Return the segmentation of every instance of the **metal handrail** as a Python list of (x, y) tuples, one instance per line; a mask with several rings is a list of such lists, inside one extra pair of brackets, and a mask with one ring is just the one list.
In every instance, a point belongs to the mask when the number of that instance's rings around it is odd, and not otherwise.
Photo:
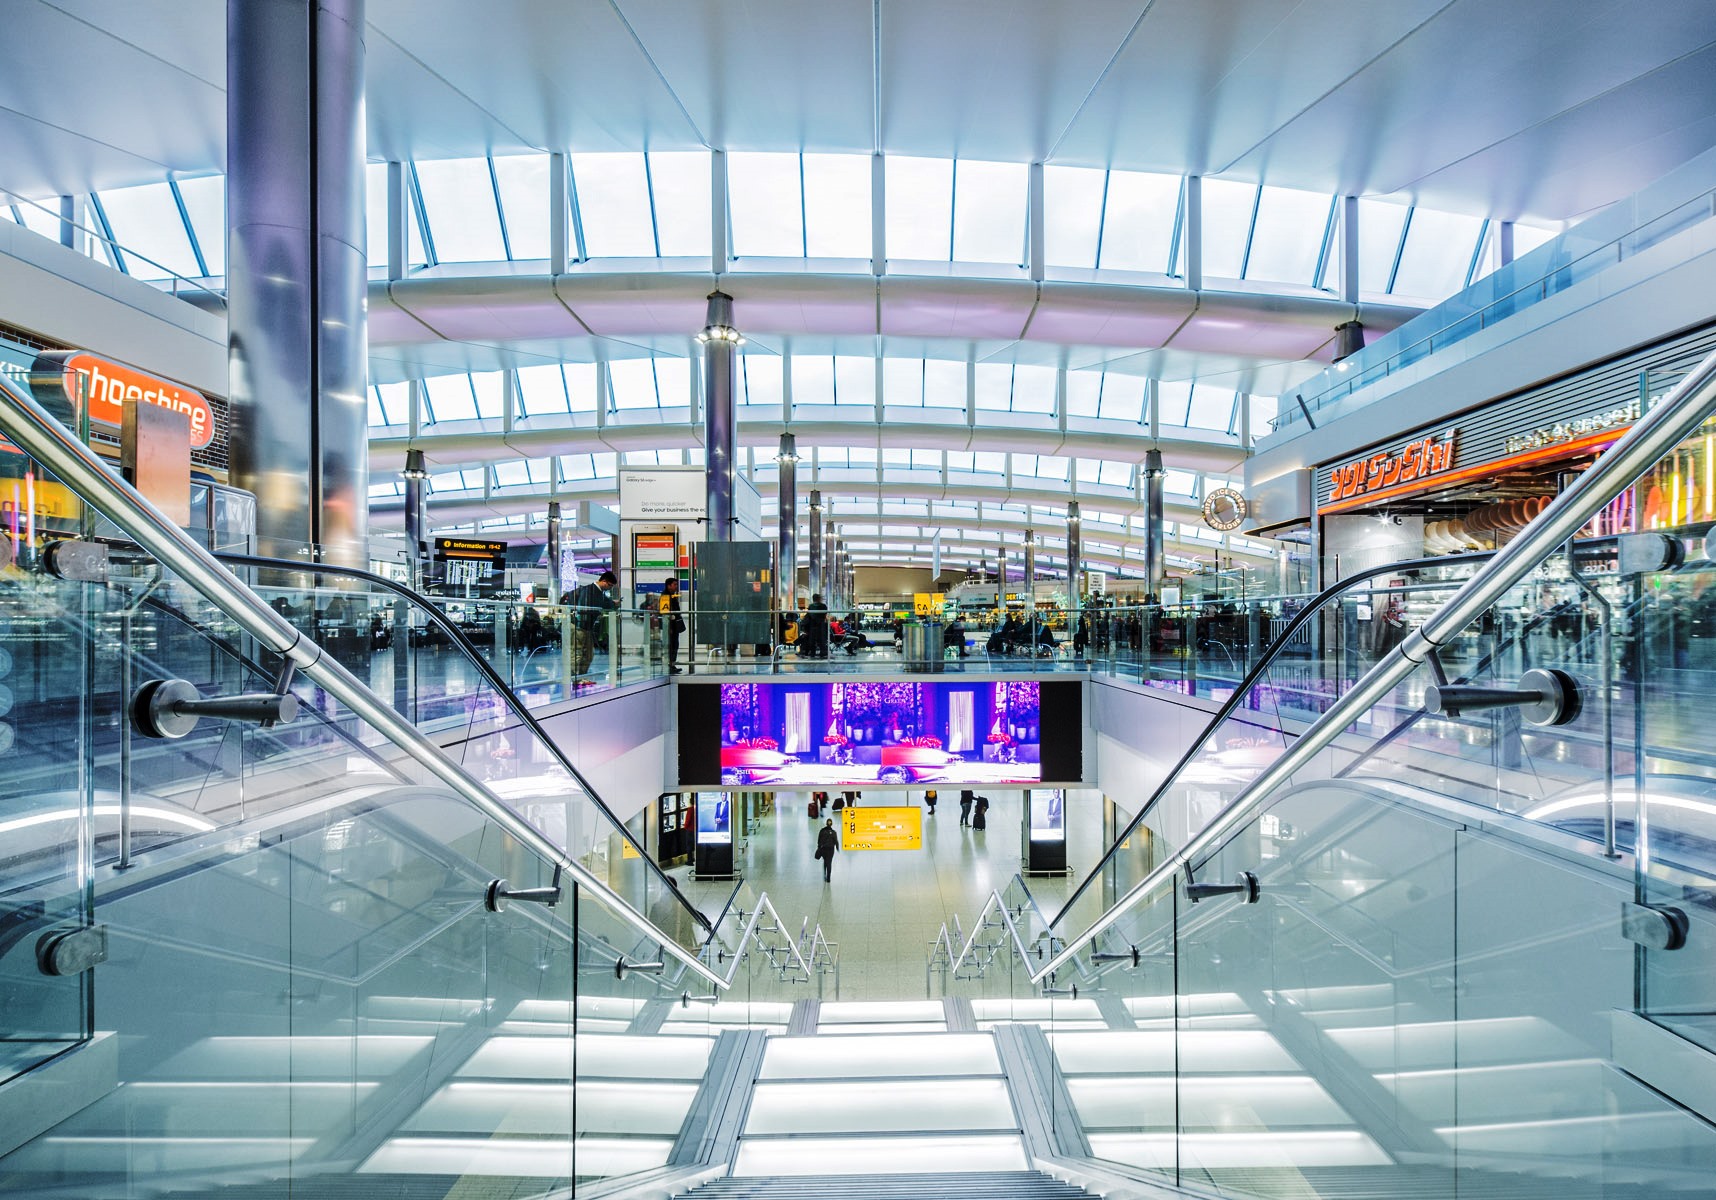
[(541, 859), (554, 865), (627, 924), (662, 945), (664, 951), (719, 988), (729, 985), (533, 826), (512, 812), (499, 798), (446, 757), (430, 740), (317, 645), (285, 620), (145, 498), (117, 476), (105, 462), (28, 395), (6, 380), (0, 380), (6, 403), (0, 403), (0, 433), (98, 509), (135, 542), (221, 609), (261, 644), (288, 661), (457, 794), (467, 800)]
[(1716, 407), (1716, 355), (1714, 351), (1615, 443), (1508, 546), (1497, 552), (1461, 589), (1366, 674), (1306, 732), (1180, 850), (1174, 852), (1030, 977), (1034, 984), (1054, 972), (1141, 902), (1151, 897), (1206, 850), (1213, 848), (1262, 808), (1277, 786), (1286, 782), (1352, 724), (1577, 532), (1607, 503), (1701, 426)]

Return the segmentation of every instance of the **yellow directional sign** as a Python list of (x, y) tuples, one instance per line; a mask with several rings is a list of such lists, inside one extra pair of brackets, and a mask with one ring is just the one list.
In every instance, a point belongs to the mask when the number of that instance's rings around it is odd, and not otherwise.
[(841, 844), (843, 850), (917, 850), (922, 848), (922, 810), (915, 807), (894, 807), (848, 806), (842, 812)]
[(914, 593), (914, 614), (918, 616), (938, 616), (943, 613), (945, 604), (945, 593)]

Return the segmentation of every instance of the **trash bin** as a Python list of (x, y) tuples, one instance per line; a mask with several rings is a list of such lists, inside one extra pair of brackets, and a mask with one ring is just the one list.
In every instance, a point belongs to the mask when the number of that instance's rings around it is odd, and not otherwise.
[(908, 623), (904, 626), (903, 665), (905, 671), (915, 673), (942, 672), (944, 668), (943, 646), (943, 625), (938, 621)]

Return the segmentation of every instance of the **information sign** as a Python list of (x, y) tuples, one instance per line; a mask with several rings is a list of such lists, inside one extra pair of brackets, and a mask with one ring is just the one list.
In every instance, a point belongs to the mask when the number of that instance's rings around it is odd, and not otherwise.
[(918, 850), (922, 848), (922, 810), (916, 807), (884, 807), (863, 805), (849, 806), (842, 810), (841, 846), (846, 851), (881, 850)]

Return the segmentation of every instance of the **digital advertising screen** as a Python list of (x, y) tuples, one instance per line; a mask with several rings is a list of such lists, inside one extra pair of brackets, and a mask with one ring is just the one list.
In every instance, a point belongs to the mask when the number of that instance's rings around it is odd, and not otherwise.
[(726, 795), (715, 794), (707, 797), (699, 797), (697, 804), (697, 832), (696, 839), (698, 844), (724, 844), (732, 842), (731, 819), (731, 802)]
[(1029, 680), (865, 681), (848, 682), (736, 683), (679, 688), (680, 770), (681, 786), (795, 788), (1032, 785), (1044, 782), (1078, 784), (1082, 776), (1082, 693), (1079, 683)]
[(1039, 789), (1030, 793), (1030, 839), (1035, 842), (1063, 842), (1065, 838), (1064, 792), (1058, 789), (1046, 790)]

